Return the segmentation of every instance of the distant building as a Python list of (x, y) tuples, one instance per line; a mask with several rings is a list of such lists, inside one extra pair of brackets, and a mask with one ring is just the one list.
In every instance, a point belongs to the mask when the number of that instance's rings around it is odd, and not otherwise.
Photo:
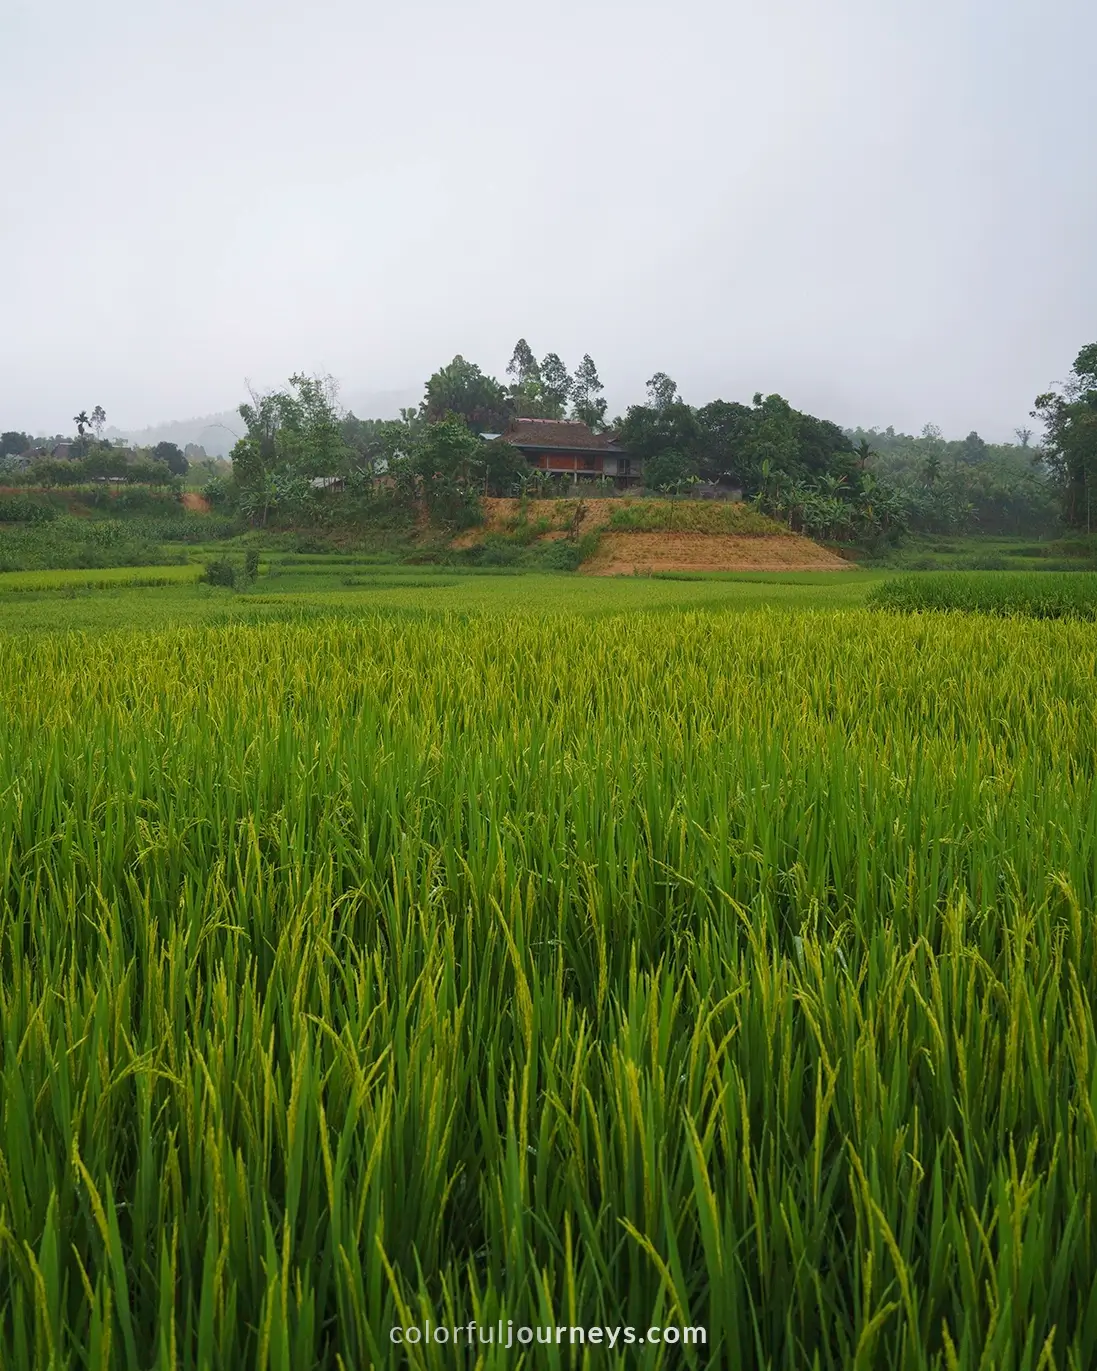
[(641, 463), (620, 446), (612, 432), (595, 433), (584, 423), (573, 420), (517, 419), (503, 434), (483, 434), (485, 441), (502, 440), (520, 450), (532, 468), (554, 474), (568, 474), (575, 482), (606, 477), (620, 490), (639, 484), (641, 480)]

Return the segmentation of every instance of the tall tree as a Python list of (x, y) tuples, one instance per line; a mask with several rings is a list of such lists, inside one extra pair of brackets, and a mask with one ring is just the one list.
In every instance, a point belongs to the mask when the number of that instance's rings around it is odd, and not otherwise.
[(742, 454), (744, 490), (760, 490), (765, 482), (763, 471), (771, 472), (775, 480), (779, 476), (798, 478), (802, 476), (799, 415), (784, 398), (776, 394), (765, 396), (756, 392), (750, 433)]
[(650, 407), (659, 410), (665, 409), (669, 406), (679, 401), (677, 384), (665, 372), (657, 372), (646, 383)]
[(729, 479), (746, 488), (744, 456), (753, 428), (754, 417), (751, 408), (740, 403), (716, 400), (696, 411), (696, 420), (698, 431), (696, 450), (699, 473), (706, 479), (713, 481)]
[(250, 400), (238, 407), (247, 427), (247, 435), (238, 441), (232, 452), (234, 478), (241, 495), (241, 507), (253, 518), (259, 517), (264, 525), (274, 503), (292, 509), (312, 498), (311, 478), (344, 472), (349, 462), (336, 400), (337, 388), (331, 377), (297, 374), (290, 378), (288, 388), (263, 394), (251, 391)]
[(529, 382), (539, 382), (541, 378), (539, 364), (527, 340), (523, 336), (516, 344), (507, 367), (507, 375), (513, 377), (517, 384), (524, 385)]
[(249, 400), (237, 408), (247, 428), (246, 435), (238, 440), (232, 449), (231, 458), (234, 480), (241, 493), (243, 509), (253, 518), (261, 514), (261, 522), (265, 526), (274, 492), (273, 482), (278, 460), (276, 440), (281, 421), (281, 410), (277, 392), (259, 393), (249, 386)]
[(101, 439), (102, 431), (106, 421), (106, 413), (102, 406), (97, 404), (94, 408), (90, 420), (91, 425), (95, 430), (97, 439)]
[(495, 378), (487, 375), (476, 365), (458, 355), (446, 366), (441, 368), (429, 378), (421, 406), (422, 415), (429, 422), (437, 422), (449, 416), (461, 417), (472, 432), (503, 431), (509, 423), (513, 409), (503, 388)]
[(1037, 397), (1033, 414), (1045, 424), (1044, 458), (1059, 491), (1064, 520), (1072, 525), (1093, 532), (1097, 513), (1093, 487), (1097, 480), (1097, 342), (1080, 350), (1061, 393), (1049, 392)]
[(573, 387), (572, 379), (562, 359), (554, 352), (549, 352), (540, 362), (541, 392), (545, 412), (544, 417), (557, 419), (563, 418)]
[(629, 453), (647, 462), (666, 453), (673, 453), (677, 464), (684, 459), (691, 463), (691, 470), (696, 467), (701, 441), (701, 434), (697, 416), (690, 406), (680, 402), (658, 408), (648, 405), (630, 407), (618, 430), (619, 441)]
[(877, 456), (868, 439), (862, 436), (855, 450), (857, 463), (858, 467), (862, 472), (866, 471), (871, 460)]
[(589, 354), (585, 354), (581, 364), (574, 376), (572, 387), (572, 411), (574, 418), (586, 424), (593, 430), (599, 431), (604, 425), (607, 403), (600, 395), (604, 388), (599, 378), (595, 363)]
[(88, 454), (89, 440), (87, 436), (87, 430), (90, 426), (91, 422), (86, 410), (82, 410), (74, 417), (73, 421), (77, 426), (77, 439), (72, 446), (71, 455), (77, 458), (82, 458)]
[(189, 466), (189, 462), (182, 450), (174, 442), (166, 441), (158, 442), (151, 452), (154, 460), (164, 463), (173, 475), (180, 476), (185, 475)]
[(282, 464), (299, 476), (308, 478), (335, 475), (344, 469), (347, 452), (341, 429), (336, 382), (329, 376), (310, 376), (298, 373), (289, 378), (289, 390), (279, 393), (280, 425), (278, 448)]
[(452, 415), (428, 426), (416, 446), (412, 464), (420, 480), (423, 497), (434, 516), (457, 526), (465, 526), (477, 522), (479, 515), (478, 492), (484, 479), (485, 443), (458, 418)]
[(960, 455), (962, 460), (969, 463), (978, 463), (984, 461), (987, 456), (987, 444), (976, 431), (972, 430), (963, 441)]
[(0, 435), (0, 457), (7, 456), (19, 456), (28, 451), (31, 445), (30, 437), (25, 433), (17, 431), (7, 431)]

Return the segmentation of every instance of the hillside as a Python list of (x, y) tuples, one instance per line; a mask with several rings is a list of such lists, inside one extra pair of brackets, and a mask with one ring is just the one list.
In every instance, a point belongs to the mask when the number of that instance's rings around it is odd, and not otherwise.
[(707, 503), (684, 501), (602, 498), (590, 500), (542, 500), (486, 499), (484, 524), (458, 535), (453, 546), (469, 550), (493, 538), (516, 539), (528, 544), (571, 538), (581, 545), (584, 555), (579, 570), (591, 575), (625, 575), (667, 571), (848, 570), (852, 565), (827, 549), (742, 504)]

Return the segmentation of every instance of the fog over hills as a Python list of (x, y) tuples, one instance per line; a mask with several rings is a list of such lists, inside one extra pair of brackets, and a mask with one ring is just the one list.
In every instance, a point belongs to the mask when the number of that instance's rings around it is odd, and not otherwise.
[[(138, 428), (111, 425), (105, 429), (104, 436), (113, 441), (122, 441), (135, 446), (153, 446), (160, 441), (172, 441), (182, 448), (191, 443), (202, 446), (210, 456), (228, 456), (237, 438), (245, 433), (245, 425), (237, 410), (233, 409), (185, 419), (167, 420), (154, 425)], [(397, 418), (401, 408), (417, 405), (422, 395), (422, 386), (396, 390), (380, 391), (357, 390), (340, 396), (341, 407), (363, 418)]]

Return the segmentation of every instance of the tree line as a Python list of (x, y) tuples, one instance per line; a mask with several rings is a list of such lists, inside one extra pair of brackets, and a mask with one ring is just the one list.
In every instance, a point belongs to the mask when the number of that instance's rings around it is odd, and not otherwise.
[[(596, 431), (611, 429), (622, 448), (642, 461), (645, 489), (675, 496), (702, 482), (736, 488), (759, 508), (814, 537), (866, 540), (894, 537), (905, 530), (1044, 534), (1060, 524), (1092, 530), (1097, 476), (1097, 343), (1081, 350), (1065, 385), (1036, 399), (1033, 415), (1044, 423), (1044, 442), (1033, 446), (1031, 429), (1018, 429), (1016, 443), (988, 444), (976, 433), (950, 442), (931, 424), (917, 437), (888, 430), (853, 430), (796, 409), (780, 395), (757, 393), (750, 404), (717, 399), (697, 408), (685, 402), (671, 376), (658, 371), (648, 380), (646, 400), (610, 421), (596, 363), (587, 353), (573, 372), (555, 351), (538, 358), (526, 338), (520, 338), (501, 381), (459, 354), (427, 378), (421, 403), (392, 420), (363, 419), (341, 410), (332, 378), (296, 374), (283, 389), (251, 394), (238, 410), (247, 430), (232, 452), (231, 474), (210, 481), (209, 496), (264, 524), (274, 509), (292, 518), (315, 506), (331, 477), (358, 494), (411, 503), (423, 500), (434, 515), (459, 523), (475, 518), (480, 496), (523, 493), (551, 483), (504, 441), (482, 442), (481, 434), (503, 434), (517, 418), (577, 419)], [(74, 417), (78, 433), (63, 463), (34, 448), (26, 433), (0, 434), (0, 471), (49, 484), (109, 478), (162, 483), (187, 473), (187, 457), (171, 442), (135, 454), (100, 437), (106, 415), (100, 406)]]
[[(162, 486), (187, 475), (194, 465), (199, 472), (212, 476), (219, 465), (206, 457), (205, 450), (190, 448), (185, 452), (174, 442), (162, 441), (153, 446), (132, 448), (124, 444), (117, 444), (102, 436), (107, 417), (102, 405), (95, 405), (90, 414), (83, 408), (73, 418), (77, 436), (32, 437), (24, 431), (11, 430), (0, 433), (0, 478), (8, 483), (31, 484), (49, 487), (76, 485), (103, 480)], [(65, 449), (65, 456), (56, 455), (59, 448)], [(191, 462), (189, 453), (194, 453), (197, 461)]]

